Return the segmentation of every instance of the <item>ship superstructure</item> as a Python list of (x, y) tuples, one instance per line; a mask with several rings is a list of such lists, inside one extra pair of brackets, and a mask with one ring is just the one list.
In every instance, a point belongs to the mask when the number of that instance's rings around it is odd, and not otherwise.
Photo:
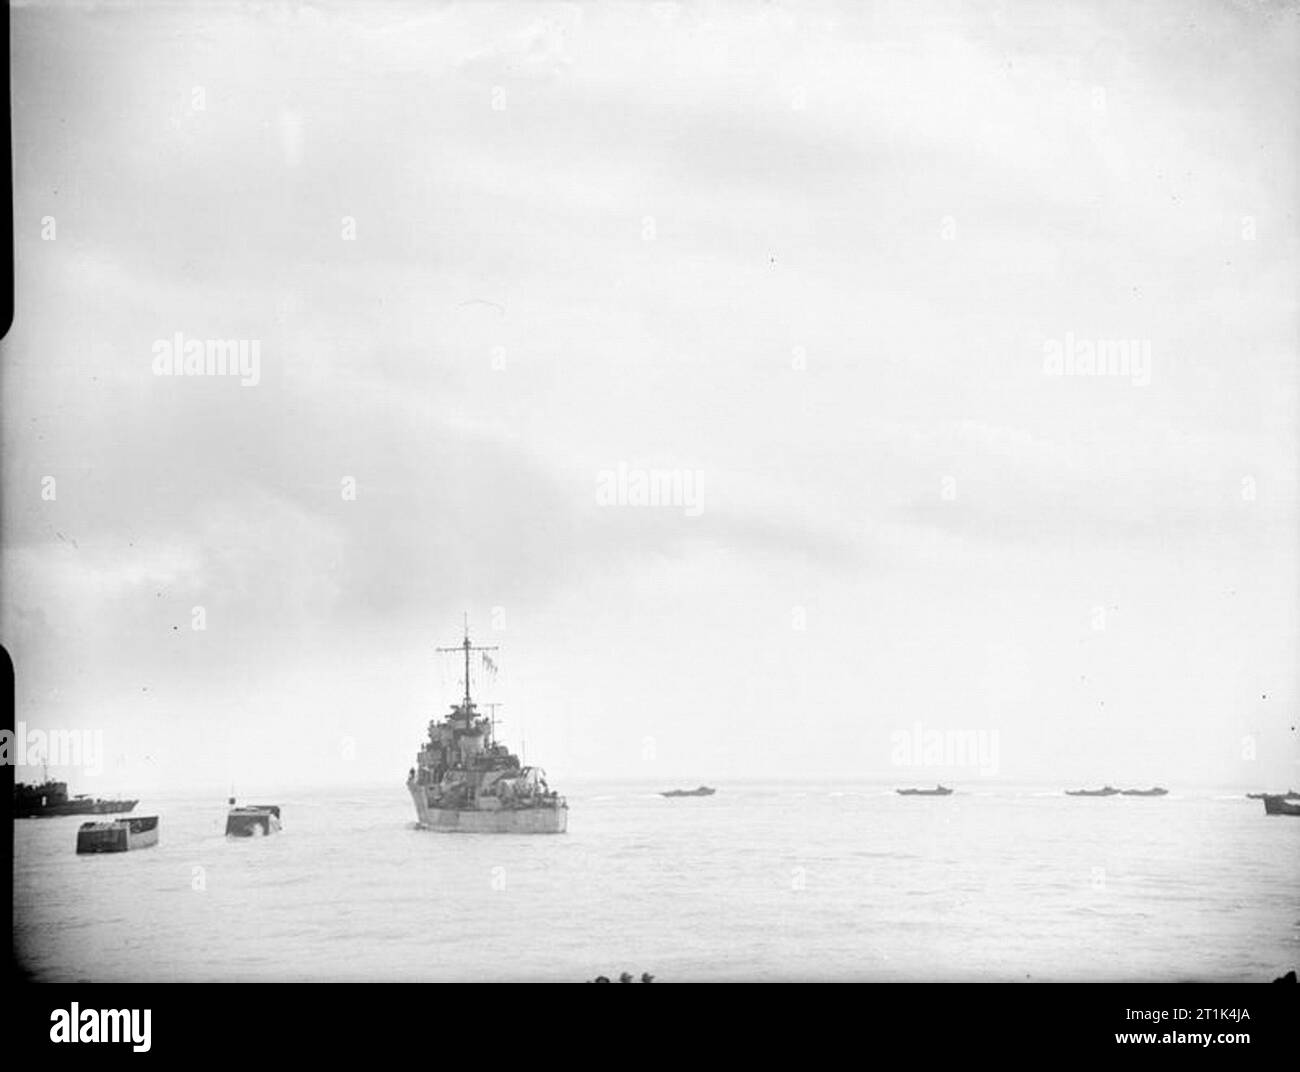
[(408, 774), (407, 786), (415, 805), (420, 827), (438, 831), (489, 833), (564, 833), (567, 827), (567, 802), (549, 787), (541, 768), (526, 765), (495, 738), (494, 719), (480, 714), (471, 696), (471, 654), (480, 652), (486, 661), (493, 648), (473, 646), (467, 625), (463, 642), (455, 648), (438, 648), (442, 652), (463, 652), (464, 662), (464, 696), (442, 720), (429, 721), (427, 739), (418, 753), (416, 765)]

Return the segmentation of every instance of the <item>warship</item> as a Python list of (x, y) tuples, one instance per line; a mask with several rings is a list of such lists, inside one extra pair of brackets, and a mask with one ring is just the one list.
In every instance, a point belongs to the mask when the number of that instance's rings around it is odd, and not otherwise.
[(13, 813), (16, 818), (51, 817), (74, 815), (98, 815), (130, 812), (139, 800), (112, 800), (92, 798), (84, 794), (69, 797), (66, 782), (49, 780), (48, 775), (40, 785), (18, 783), (14, 785)]
[(495, 669), (487, 653), (498, 648), (473, 646), (466, 621), (464, 640), (458, 647), (436, 649), (440, 652), (463, 652), (464, 662), (464, 696), (442, 720), (429, 721), (427, 737), (408, 776), (407, 785), (415, 806), (419, 829), (447, 832), (541, 834), (565, 833), (567, 826), (567, 804), (564, 798), (548, 787), (543, 770), (525, 765), (495, 738), (495, 719), (480, 714), (471, 696), (470, 654), (480, 652), (487, 669)]

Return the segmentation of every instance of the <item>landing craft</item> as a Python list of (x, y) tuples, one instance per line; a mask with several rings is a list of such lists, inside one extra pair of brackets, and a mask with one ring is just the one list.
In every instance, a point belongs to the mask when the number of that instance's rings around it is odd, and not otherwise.
[(1263, 800), (1266, 815), (1283, 815), (1300, 816), (1300, 804), (1292, 801), (1281, 795), (1264, 795)]
[(236, 798), (232, 796), (228, 799), (230, 809), (227, 816), (226, 833), (227, 837), (251, 837), (266, 836), (282, 830), (280, 807), (276, 805), (256, 805), (236, 806)]
[(149, 816), (113, 820), (106, 822), (86, 822), (79, 828), (76, 843), (76, 853), (83, 854), (124, 852), (158, 845), (158, 816)]

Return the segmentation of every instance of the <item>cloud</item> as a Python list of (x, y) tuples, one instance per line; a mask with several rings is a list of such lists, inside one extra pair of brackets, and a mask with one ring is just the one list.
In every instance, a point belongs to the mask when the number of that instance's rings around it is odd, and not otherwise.
[[(15, 192), (20, 314), (4, 349), (4, 637), (23, 650), (29, 699), (185, 722), (252, 709), (298, 732), (312, 721), (290, 701), (305, 694), (343, 723), (383, 679), (390, 711), (417, 702), (401, 668), (465, 608), (509, 606), (512, 620), (553, 624), (518, 638), (547, 668), (554, 717), (592, 726), (622, 697), (610, 733), (636, 740), (663, 697), (644, 669), (708, 642), (717, 677), (747, 680), (750, 760), (811, 687), (826, 707), (882, 685), (897, 705), (958, 703), (985, 680), (965, 635), (1036, 639), (1035, 682), (1076, 682), (1078, 661), (1124, 662), (1098, 644), (1081, 656), (1070, 626), (1112, 576), (1128, 604), (1154, 608), (1148, 630), (1195, 647), (1170, 561), (1195, 560), (1220, 620), (1234, 621), (1207, 578), (1286, 575), (1295, 528), (1295, 130), (1289, 114), (1296, 45), (1270, 10), (1164, 6), (1121, 27), (1084, 5), (1062, 6), (1050, 26), (997, 10), (856, 8), (415, 8), (383, 4), (206, 12), (14, 8)], [(1043, 376), (1043, 340), (1065, 335), (1150, 339), (1155, 362), (1150, 386)], [(153, 377), (150, 346), (174, 334), (261, 341), (260, 385)], [(704, 472), (702, 515), (597, 507), (594, 474), (617, 464)], [(865, 682), (860, 659), (807, 687), (788, 650), (790, 605), (807, 606), (844, 653), (885, 650)], [(1280, 644), (1295, 638), (1295, 616), (1280, 596), (1258, 593), (1257, 626)], [(1258, 641), (1226, 638), (1243, 678), (1272, 673)], [(601, 650), (598, 665), (566, 670), (570, 646)], [(1237, 681), (1219, 674), (1200, 692), (1227, 704)], [(607, 640), (630, 622), (640, 631), (626, 653)], [(694, 670), (679, 685), (687, 697), (712, 687)], [(1029, 720), (1036, 695), (1007, 698)], [(185, 631), (199, 603), (209, 626)], [(618, 765), (615, 743), (591, 759)]]

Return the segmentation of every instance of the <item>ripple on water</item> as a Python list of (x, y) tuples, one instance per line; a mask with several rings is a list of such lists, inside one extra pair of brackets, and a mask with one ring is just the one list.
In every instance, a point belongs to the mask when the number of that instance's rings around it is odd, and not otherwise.
[[(40, 979), (569, 979), (589, 979), (612, 959), (670, 978), (933, 978), (937, 962), (962, 979), (1099, 979), (1114, 975), (1113, 937), (1125, 945), (1125, 977), (1139, 978), (1154, 965), (1197, 979), (1273, 979), (1300, 943), (1294, 894), (1300, 875), (1295, 829), (1255, 815), (1256, 802), (1195, 797), (1134, 802), (1134, 807), (1079, 807), (1056, 792), (978, 790), (932, 807), (910, 808), (887, 787), (749, 786), (685, 808), (636, 786), (607, 785), (571, 800), (570, 835), (556, 839), (449, 837), (417, 830), (401, 789), (284, 804), (291, 828), (280, 837), (232, 844), (215, 831), (211, 802), (167, 802), (162, 846), (90, 862), (73, 854), (68, 826), (15, 825), (15, 945)], [(207, 866), (207, 892), (191, 890), (191, 866)]]

